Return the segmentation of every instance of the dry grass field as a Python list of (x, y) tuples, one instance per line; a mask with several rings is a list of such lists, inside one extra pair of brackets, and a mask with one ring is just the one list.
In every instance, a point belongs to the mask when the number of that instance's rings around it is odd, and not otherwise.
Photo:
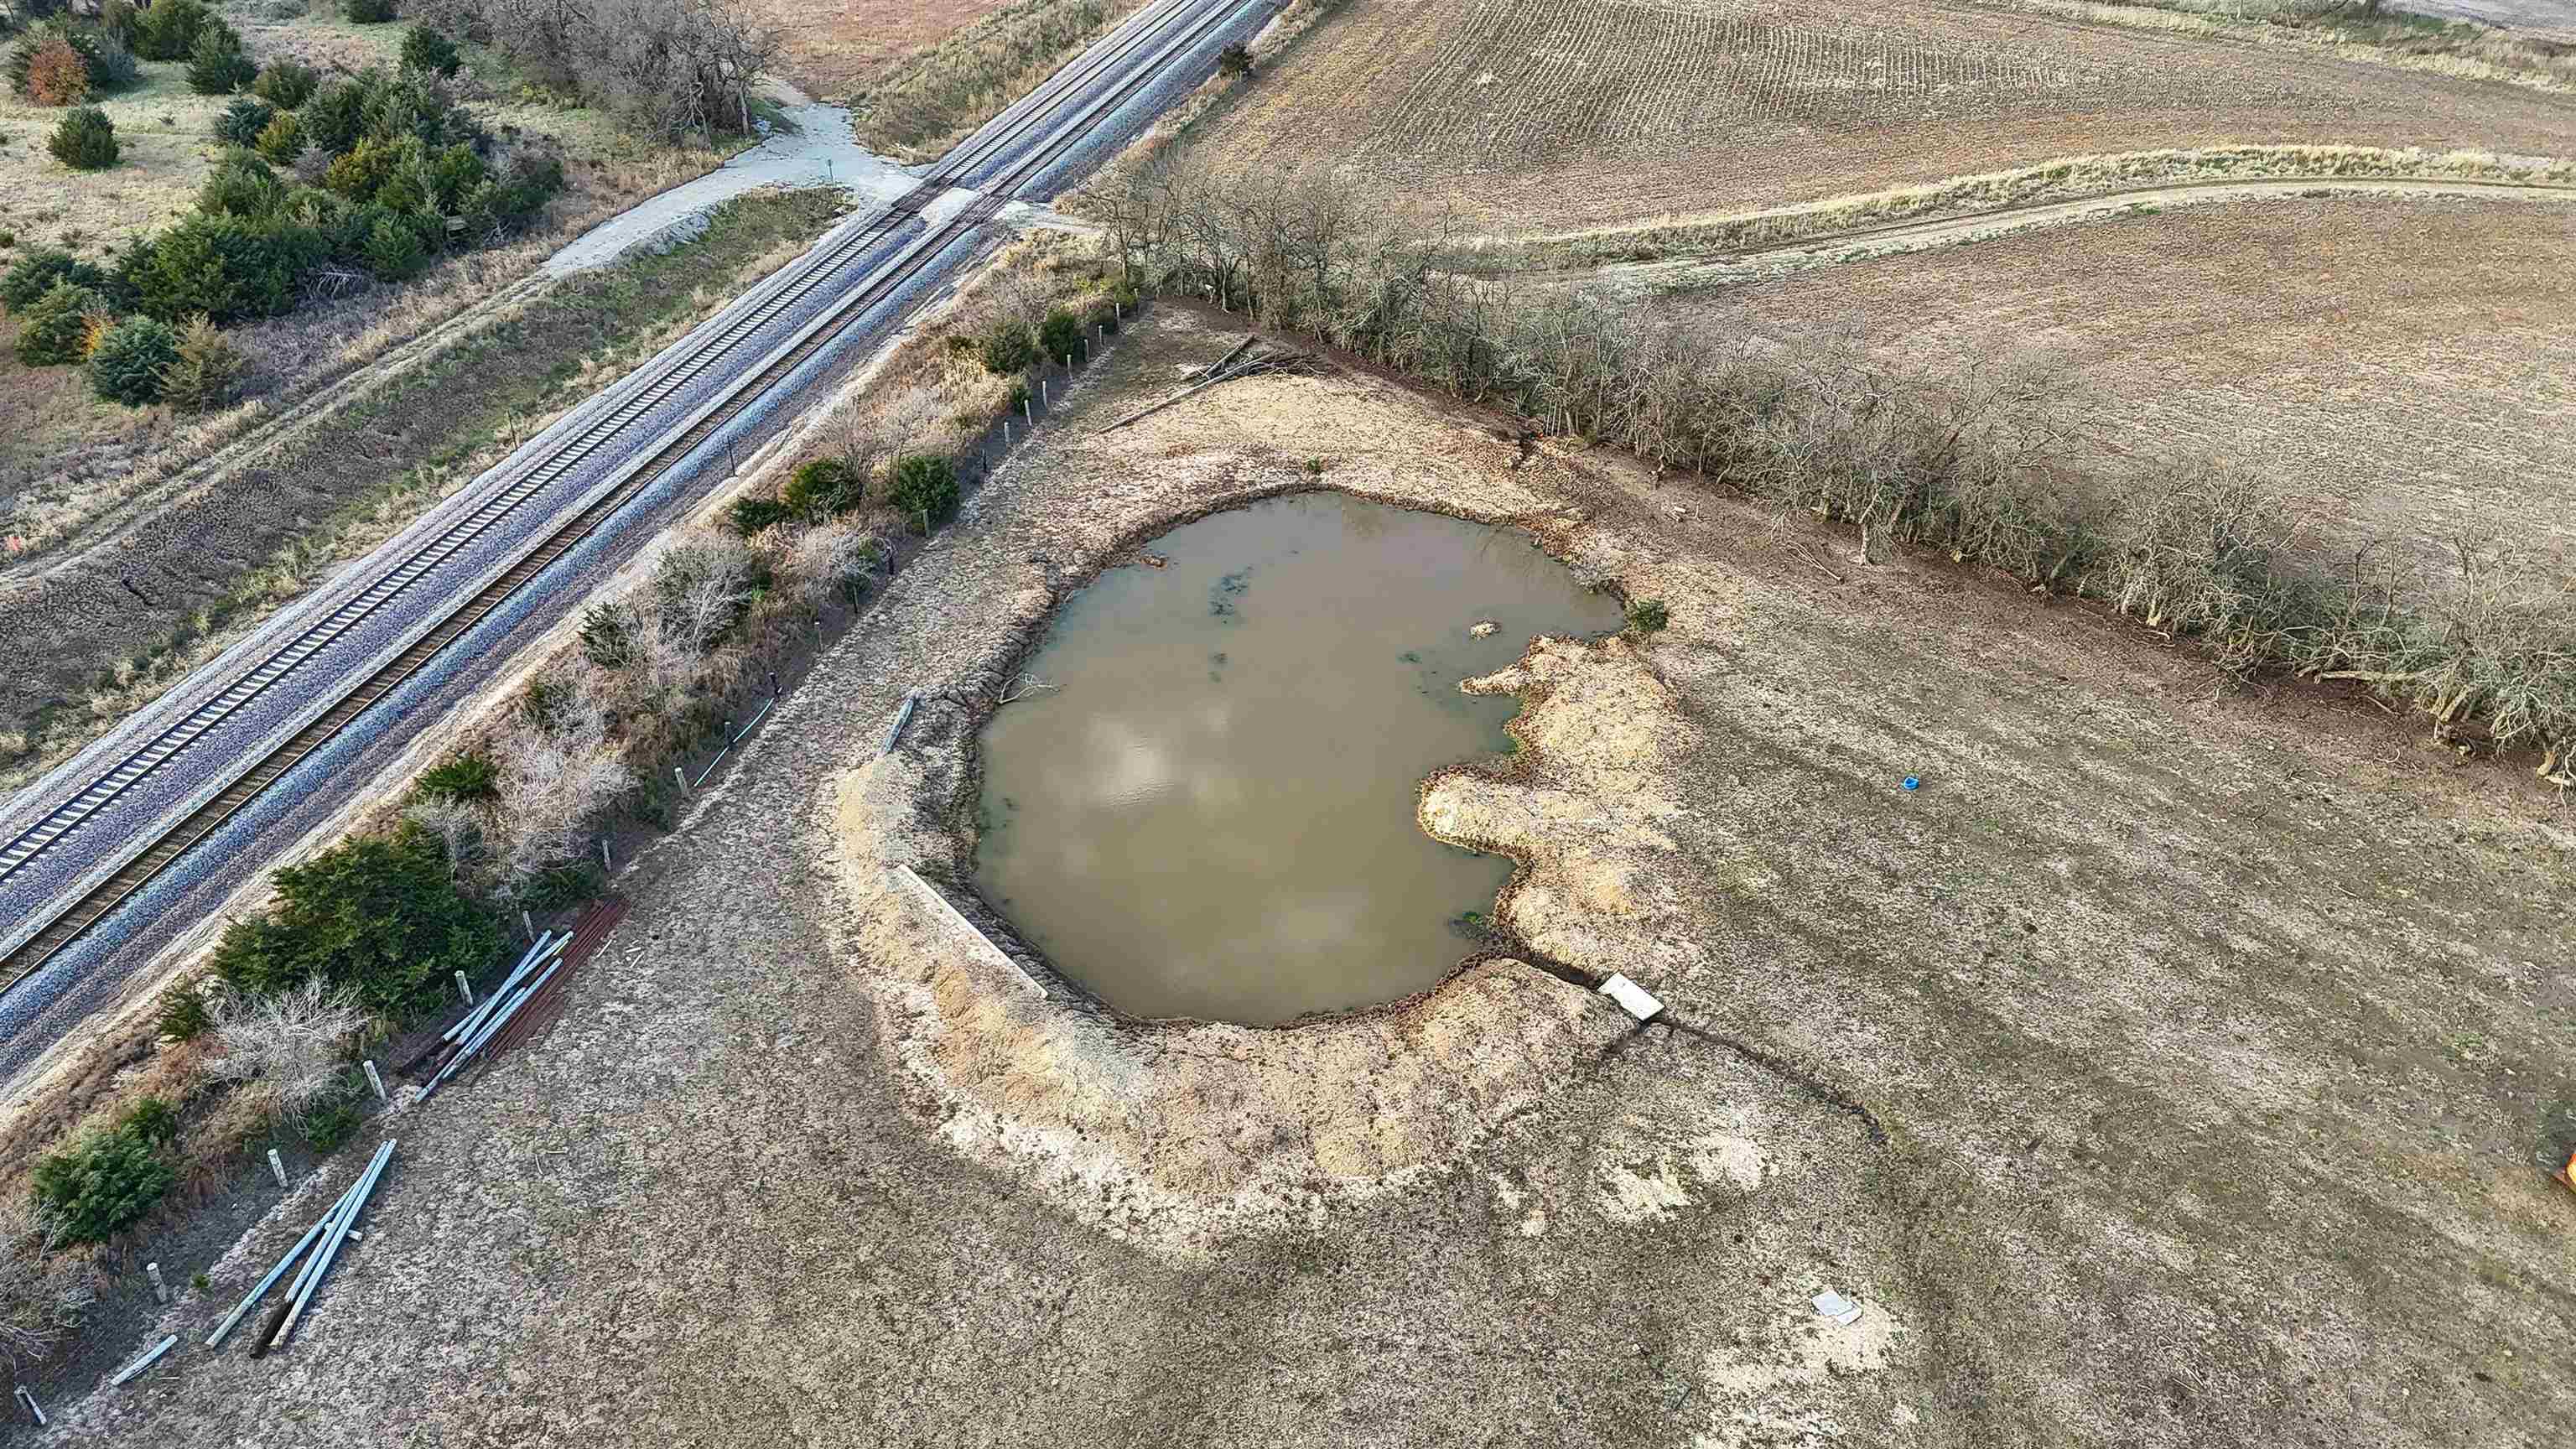
[(1193, 145), (1216, 164), (1240, 171), (1332, 165), (1394, 197), (1452, 209), (1472, 228), (1511, 232), (1563, 230), (1802, 202), (2088, 153), (2274, 143), (2478, 148), (2517, 154), (2576, 156), (2576, 105), (2558, 94), (2381, 64), (2307, 47), (2249, 45), (2221, 33), (2165, 34), (2051, 14), (1907, 0), (1588, 0), (1353, 0), (1281, 49), (1258, 84), (1199, 127)]
[(2313, 503), (2312, 538), (2336, 549), (2385, 533), (2437, 538), (2484, 527), (2576, 559), (2576, 330), (2576, 230), (2564, 205), (2457, 198), (2343, 196), (2209, 207), (2045, 230), (1835, 266), (1685, 303), (1721, 331), (1780, 336), (1844, 329), (1881, 358), (1925, 367), (2024, 359), (2063, 369), (2096, 397), (2109, 446), (2139, 460), (2216, 454), (2286, 480)]
[(814, 97), (839, 101), (881, 79), (906, 57), (1007, 6), (1011, 0), (855, 0), (847, 4), (818, 6), (793, 0), (753, 0), (752, 11), (778, 32), (783, 42), (782, 74), (788, 81)]
[[(198, 1348), (215, 1319), (347, 1178), (318, 1175), (232, 1253), (161, 1259), (209, 1275), (109, 1362), (175, 1331), (187, 1347), (124, 1390), (82, 1375), (47, 1400), (67, 1441), (190, 1448), (342, 1445), (352, 1424), (399, 1424), (415, 1444), (1757, 1446), (2018, 1449), (2533, 1444), (2576, 1411), (2556, 1346), (2576, 1327), (2575, 1200), (2546, 1177), (2576, 1133), (2564, 1057), (2572, 838), (2528, 779), (2446, 760), (2366, 708), (2214, 690), (2210, 666), (2116, 620), (2049, 607), (1913, 555), (1834, 585), (1804, 559), (1826, 530), (1701, 492), (1351, 373), (1244, 378), (1105, 436), (1097, 431), (1226, 355), (1240, 331), (1163, 304), (1062, 395), (1064, 410), (903, 566), (670, 838), (620, 874), (634, 910), (572, 982), (562, 1020), (483, 1077), (398, 1115), (398, 1161), (284, 1365)], [(1055, 605), (1142, 540), (1207, 510), (1318, 483), (1525, 528), (1582, 576), (1670, 604), (1663, 632), (1542, 644), (1484, 687), (1521, 694), (1515, 754), (1439, 773), (1422, 797), (1425, 828), (1520, 862), (1495, 912), (1532, 951), (1582, 973), (1628, 972), (1671, 1008), (1642, 1030), (1601, 997), (1508, 958), (1465, 969), (1425, 997), (1292, 1030), (1127, 1025), (1026, 989), (892, 870), (948, 875), (973, 851), (974, 731)], [(905, 689), (925, 697), (898, 749), (880, 743)], [(1827, 1288), (1864, 1305), (1848, 1329), (1813, 1312)]]

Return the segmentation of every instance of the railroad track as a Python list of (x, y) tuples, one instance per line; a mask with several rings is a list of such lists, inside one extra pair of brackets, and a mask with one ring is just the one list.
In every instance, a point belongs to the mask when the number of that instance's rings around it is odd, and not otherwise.
[(877, 244), (914, 222), (955, 184), (1002, 158), (1052, 116), (1058, 104), (1154, 46), (1155, 54), (1042, 134), (1037, 144), (980, 187), (976, 199), (828, 305), (828, 309), (636, 463), (391, 658), (343, 690), (328, 706), (179, 820), (161, 831), (0, 956), (0, 993), (5, 993), (72, 943), (372, 706), (412, 677), (685, 458), (916, 278), (960, 239), (990, 222), (1019, 189), (1082, 142), (1095, 124), (1163, 75), (1162, 67), (1242, 10), (1241, 4), (1213, 4), (1190, 20), (1191, 0), (1157, 0), (944, 157), (918, 188), (800, 263), (698, 347), (635, 384), (611, 389), (612, 402), (479, 505), (181, 720), (143, 744), (77, 795), (0, 847), (2, 883), (176, 759), (203, 735), (269, 694), (327, 646), (398, 603), (440, 563), (505, 525), (534, 497), (603, 450), (639, 441), (629, 435), (648, 415), (759, 342), (765, 326), (836, 281)]

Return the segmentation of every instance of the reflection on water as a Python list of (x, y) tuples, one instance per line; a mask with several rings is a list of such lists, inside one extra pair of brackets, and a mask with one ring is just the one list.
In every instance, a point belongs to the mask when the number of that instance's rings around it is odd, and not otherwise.
[[(1516, 703), (1459, 694), (1458, 681), (1512, 664), (1533, 634), (1589, 634), (1618, 627), (1620, 611), (1515, 533), (1318, 492), (1273, 500), (1186, 525), (1150, 546), (1169, 563), (1113, 570), (1065, 604), (1029, 671), (1057, 687), (1003, 707), (985, 729), (978, 886), (1055, 965), (1125, 1012), (1265, 1024), (1398, 998), (1436, 983), (1469, 950), (1450, 923), (1467, 912), (1489, 912), (1509, 863), (1440, 845), (1419, 831), (1414, 814), (1417, 781), (1441, 765), (1512, 747), (1501, 727)], [(1501, 626), (1480, 639), (1470, 629), (1487, 619)]]

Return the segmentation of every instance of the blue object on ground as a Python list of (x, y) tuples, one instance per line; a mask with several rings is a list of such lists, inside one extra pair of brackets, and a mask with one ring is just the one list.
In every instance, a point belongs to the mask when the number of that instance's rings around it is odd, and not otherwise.
[(1921, 782), (1919, 777), (1908, 775), (1902, 782), (1902, 788), (1908, 792), (1913, 792), (1919, 789)]

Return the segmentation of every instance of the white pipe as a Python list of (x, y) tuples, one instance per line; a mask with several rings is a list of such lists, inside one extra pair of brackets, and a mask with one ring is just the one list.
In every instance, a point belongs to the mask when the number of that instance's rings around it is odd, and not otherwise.
[(562, 949), (570, 941), (570, 932), (558, 938), (551, 930), (539, 938), (499, 986), (487, 995), (482, 1005), (467, 1014), (441, 1035), (443, 1041), (462, 1041), (486, 1018), (497, 1003), (544, 957)]
[(300, 1239), (217, 1327), (205, 1343), (210, 1348), (218, 1346), (223, 1339), (321, 1235), (348, 1200), (354, 1189), (354, 1183)]
[(282, 1346), (289, 1338), (335, 1258), (357, 1216), (362, 1210), (393, 1154), (396, 1142), (389, 1139), (380, 1148), (368, 1171), (353, 1190), (353, 1199), (317, 1252), (308, 1278), (272, 1342), (272, 1347)]
[(110, 1380), (108, 1386), (112, 1388), (121, 1386), (143, 1372), (170, 1350), (178, 1341), (178, 1335), (172, 1333), (149, 1351)]
[(495, 1036), (507, 1027), (508, 1023), (551, 978), (563, 963), (558, 956), (536, 980), (523, 990), (465, 1047), (443, 1068), (424, 1091), (424, 1099), (464, 1064)]

